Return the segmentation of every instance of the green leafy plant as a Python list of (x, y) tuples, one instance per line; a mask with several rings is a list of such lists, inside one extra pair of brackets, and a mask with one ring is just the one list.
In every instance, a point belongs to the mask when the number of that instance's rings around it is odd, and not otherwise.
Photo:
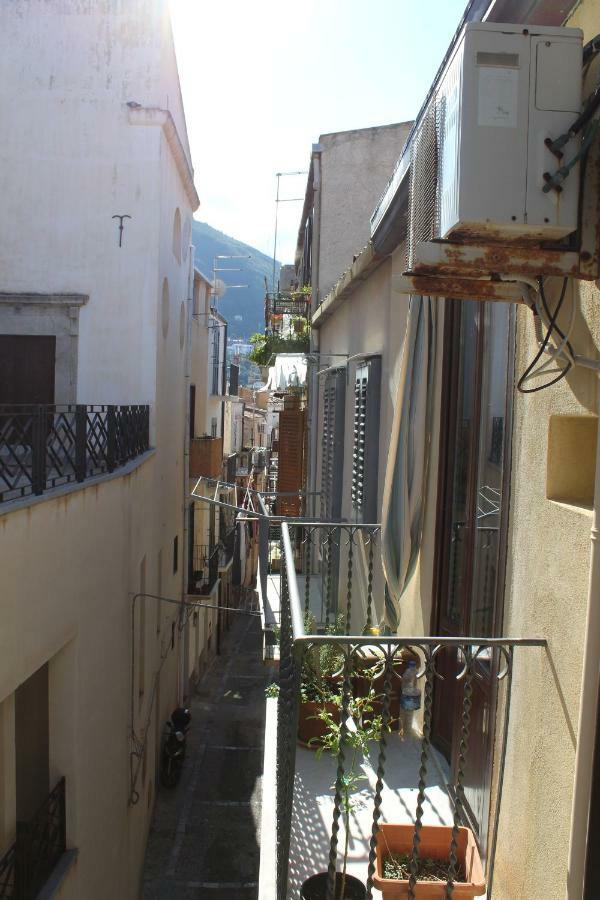
[(284, 337), (278, 334), (271, 334), (255, 333), (250, 338), (252, 349), (248, 358), (259, 366), (268, 366), (272, 356), (278, 353), (307, 353), (310, 348), (308, 325), (303, 333)]
[[(326, 724), (326, 731), (323, 737), (316, 739), (318, 744), (317, 753), (318, 759), (325, 751), (336, 759), (343, 739), (345, 748), (351, 748), (350, 766), (342, 777), (339, 786), (342, 798), (342, 807), (345, 829), (345, 837), (340, 897), (344, 898), (350, 831), (350, 815), (357, 805), (354, 795), (358, 789), (361, 781), (367, 780), (367, 776), (359, 771), (359, 765), (369, 754), (369, 746), (371, 742), (380, 740), (384, 728), (382, 714), (374, 714), (375, 706), (381, 695), (376, 694), (371, 677), (369, 688), (364, 697), (347, 697), (348, 718), (343, 722), (331, 713), (329, 708), (323, 707), (317, 716)], [(344, 667), (352, 663), (344, 660)], [(337, 783), (331, 786), (335, 791)], [(338, 699), (342, 706), (342, 697)], [(343, 685), (341, 689), (342, 695), (344, 690)]]

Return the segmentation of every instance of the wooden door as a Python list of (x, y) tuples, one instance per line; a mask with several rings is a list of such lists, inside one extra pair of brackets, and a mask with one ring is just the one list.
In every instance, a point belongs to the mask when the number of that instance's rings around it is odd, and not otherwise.
[[(484, 639), (501, 633), (503, 581), (509, 462), (509, 430), (512, 390), (513, 311), (506, 305), (466, 302), (449, 304), (445, 340), (445, 418), (442, 433), (437, 545), (437, 578), (433, 630), (442, 636), (470, 636)], [(497, 660), (484, 654), (477, 662), (478, 678), (474, 678), (469, 743), (464, 785), (468, 812), (482, 843), (485, 838), (490, 788)], [(435, 685), (432, 740), (451, 763), (455, 775), (461, 721), (463, 684), (456, 681), (457, 667), (463, 665), (456, 652), (443, 651), (437, 669), (447, 678)]]

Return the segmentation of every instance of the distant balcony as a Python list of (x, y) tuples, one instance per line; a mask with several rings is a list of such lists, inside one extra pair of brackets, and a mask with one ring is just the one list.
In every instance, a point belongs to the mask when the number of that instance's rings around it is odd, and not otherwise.
[(0, 859), (0, 900), (34, 900), (48, 879), (61, 857), (66, 851), (66, 801), (65, 778), (62, 778), (48, 797), (34, 818), (30, 822), (24, 823), (18, 822), (16, 841)]
[(149, 450), (149, 406), (70, 405), (0, 405), (0, 503), (33, 495), (38, 496), (49, 490), (69, 483), (82, 482), (92, 477), (111, 472)]
[(303, 292), (267, 292), (265, 299), (265, 319), (267, 324), (272, 316), (287, 314), (296, 317), (308, 318), (310, 310), (310, 295)]
[(189, 471), (190, 477), (198, 478), (203, 477), (220, 479), (222, 472), (223, 450), (223, 437), (216, 437), (205, 436), (190, 439)]
[(188, 594), (207, 595), (211, 593), (218, 579), (221, 549), (219, 545), (215, 546), (205, 545), (194, 545), (188, 589)]

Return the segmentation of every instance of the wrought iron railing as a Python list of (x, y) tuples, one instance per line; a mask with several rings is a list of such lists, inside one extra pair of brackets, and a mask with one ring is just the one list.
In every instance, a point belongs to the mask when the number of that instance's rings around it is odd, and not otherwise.
[(0, 405), (0, 502), (43, 493), (58, 486), (74, 482), (82, 482), (91, 477), (112, 471), (149, 449), (149, 406), (70, 405)]
[[(515, 647), (544, 647), (545, 640), (474, 637), (396, 636), (379, 627), (377, 610), (382, 608), (380, 595), (375, 596), (374, 557), (380, 526), (285, 521), (280, 524), (281, 544), (280, 624), (279, 629), (280, 671), (277, 734), (277, 900), (287, 900), (290, 859), (294, 854), (291, 838), (296, 770), (296, 750), (301, 693), (310, 656), (326, 646), (338, 660), (338, 671), (328, 687), (337, 693), (339, 735), (331, 825), (325, 848), (314, 847), (314, 834), (309, 840), (314, 858), (327, 856), (327, 900), (333, 900), (339, 881), (338, 869), (340, 829), (346, 806), (352, 726), (358, 688), (367, 673), (377, 688), (374, 702), (381, 724), (373, 747), (375, 783), (360, 792), (363, 804), (368, 793), (370, 824), (365, 850), (364, 879), (368, 898), (372, 898), (378, 853), (378, 836), (387, 801), (386, 786), (394, 776), (387, 763), (395, 710), (400, 709), (402, 692), (398, 664), (410, 656), (418, 664), (417, 679), (422, 690), (423, 704), (416, 799), (408, 849), (407, 900), (414, 900), (419, 878), (419, 848), (425, 833), (423, 820), (432, 768), (437, 772), (432, 743), (432, 716), (435, 686), (456, 679), (458, 703), (457, 755), (449, 780), (447, 795), (451, 814), (447, 829), (448, 851), (446, 898), (451, 898), (460, 879), (459, 828), (471, 823), (468, 797), (469, 747), (477, 742), (477, 729), (482, 730), (474, 711), (474, 692), (483, 685), (490, 690), (492, 719), (497, 703), (504, 715), (494, 739), (500, 750), (497, 764), (498, 784), (485, 853), (487, 889), (490, 897), (506, 750)], [(301, 829), (310, 825), (302, 809), (295, 815)], [(362, 568), (360, 591), (357, 587), (359, 563)]]
[(214, 587), (218, 578), (218, 573), (221, 549), (219, 545), (194, 545), (192, 559), (192, 568), (190, 580), (188, 587), (188, 593), (193, 594), (209, 594)]
[(63, 776), (31, 821), (26, 823), (17, 823), (16, 841), (0, 859), (0, 900), (34, 900), (47, 880), (58, 861), (66, 849), (66, 782)]

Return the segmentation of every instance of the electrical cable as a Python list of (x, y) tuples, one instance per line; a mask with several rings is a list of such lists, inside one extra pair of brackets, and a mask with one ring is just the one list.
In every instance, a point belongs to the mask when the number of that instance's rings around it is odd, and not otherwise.
[[(571, 334), (574, 326), (577, 308), (573, 293), (572, 298), (570, 321), (564, 336), (556, 324), (554, 330), (560, 333), (561, 337), (560, 343), (556, 345), (554, 349), (550, 349), (546, 348), (545, 352), (549, 357), (543, 364), (524, 378), (523, 383), (539, 376), (550, 367), (557, 358), (563, 359), (569, 366), (576, 365), (573, 352), (565, 351), (566, 346), (571, 347), (569, 340)], [(536, 311), (540, 321), (547, 325), (547, 322), (538, 306)], [(553, 372), (562, 372), (562, 368), (550, 370)]]
[[(572, 363), (568, 361), (566, 366), (559, 373), (556, 377), (538, 386), (529, 388), (524, 387), (525, 382), (538, 375), (538, 371), (534, 372), (535, 367), (546, 350), (549, 340), (555, 330), (565, 339), (572, 353), (569, 341), (562, 332), (558, 332), (556, 322), (565, 298), (568, 278), (564, 277), (560, 296), (555, 309), (550, 318), (545, 336), (536, 354), (519, 379), (516, 389), (525, 394), (538, 392), (555, 384), (565, 377), (572, 367)], [(540, 279), (540, 295), (546, 312), (548, 308), (543, 291), (543, 283)]]

